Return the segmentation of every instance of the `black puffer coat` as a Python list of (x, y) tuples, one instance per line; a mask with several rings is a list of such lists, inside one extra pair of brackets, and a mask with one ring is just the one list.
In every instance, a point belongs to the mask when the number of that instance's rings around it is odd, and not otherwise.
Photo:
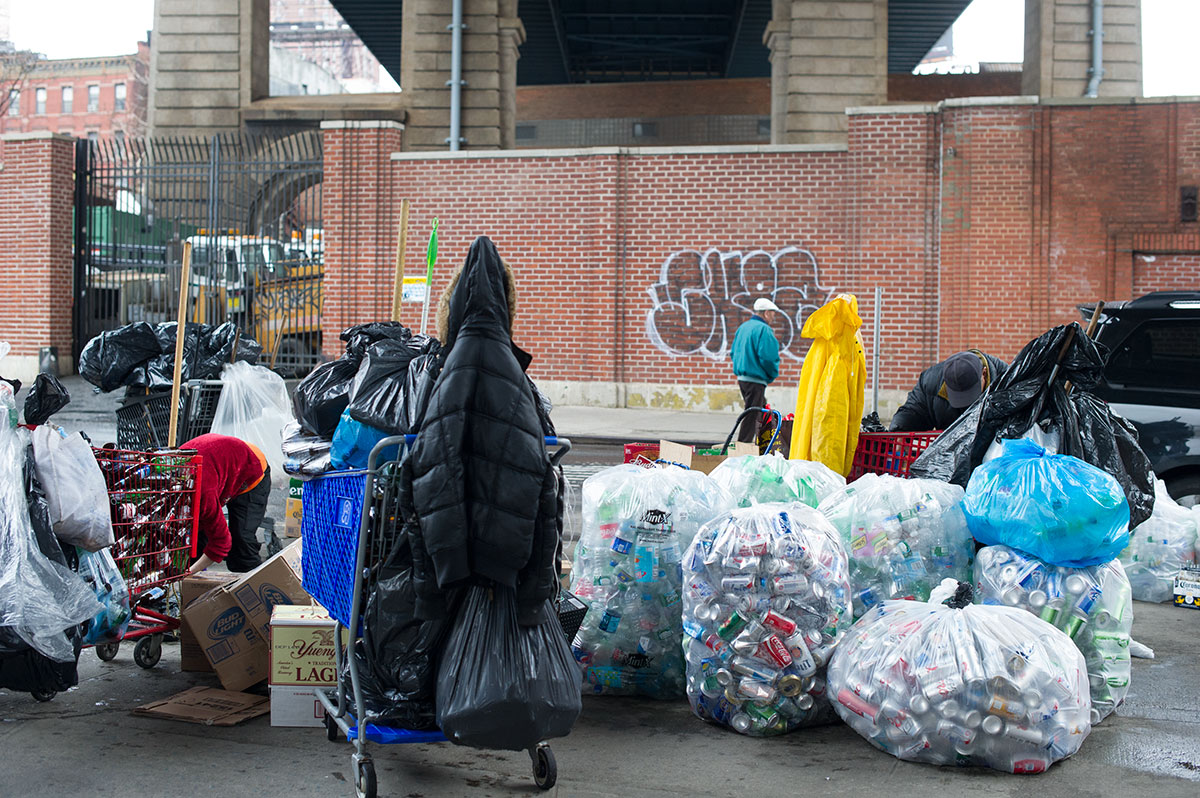
[(557, 594), (559, 476), (546, 451), (537, 398), (523, 371), (528, 355), (520, 359), (510, 337), (504, 268), (494, 244), (484, 236), (474, 241), (451, 301), (444, 362), (404, 469), (405, 498), (417, 522), (408, 524), (412, 551), (418, 616), (432, 619), (444, 615), (446, 590), (478, 578), (516, 587), (522, 623), (540, 623), (545, 600)]

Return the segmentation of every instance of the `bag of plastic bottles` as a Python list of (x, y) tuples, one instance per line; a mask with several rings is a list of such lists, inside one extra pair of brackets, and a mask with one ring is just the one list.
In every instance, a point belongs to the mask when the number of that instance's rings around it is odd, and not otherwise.
[(682, 648), (681, 556), (703, 524), (732, 509), (733, 504), (727, 493), (707, 475), (670, 464), (648, 468), (627, 464), (608, 468), (586, 479), (582, 491), (583, 528), (575, 552), (571, 591), (591, 607), (575, 639), (572, 652), (583, 671), (584, 691), (600, 694), (639, 695), (668, 699), (684, 695), (684, 668)]
[(829, 521), (810, 507), (793, 504), (763, 504), (735, 510), (704, 525), (684, 557), (684, 618), (687, 694), (694, 713), (702, 719), (754, 736), (774, 735), (834, 719), (825, 695), (824, 671), (834, 646), (851, 624), (847, 558), (843, 547)]
[(997, 604), (1016, 607), (1031, 612), (1065, 632), (1084, 656), (1089, 678), (1092, 707), (1091, 723), (1095, 725), (1110, 714), (1124, 701), (1129, 685), (1131, 669), (1129, 648), (1133, 611), (1130, 583), (1119, 561), (1083, 568), (1053, 567), (1004, 545), (982, 548), (977, 554), (975, 569), (976, 600), (984, 604)]
[(1015, 773), (1040, 773), (1054, 762), (1076, 753), (1091, 729), (1091, 705), (1084, 659), (1066, 634), (1029, 613), (1013, 607), (969, 604), (971, 587), (961, 582), (957, 594), (945, 604), (908, 601), (884, 601), (857, 622), (836, 648), (828, 671), (828, 688), (835, 710), (853, 729), (878, 748), (901, 759), (941, 765), (975, 765)]
[(1154, 510), (1149, 519), (1130, 531), (1128, 546), (1120, 553), (1119, 558), (1132, 586), (1133, 597), (1139, 600), (1162, 603), (1173, 601), (1174, 578), (1182, 566), (1196, 562), (1200, 517), (1195, 509), (1183, 508), (1172, 499), (1162, 480), (1156, 480)]
[(968, 483), (963, 505), (969, 527), (976, 540), (987, 545), (1008, 545), (1053, 565), (1081, 567), (1100, 564), (1116, 558), (1129, 542), (1129, 506), (1119, 482), (1113, 476), (1072, 456), (1051, 454), (1030, 439), (1004, 440), (1003, 455), (977, 468)]
[(821, 503), (820, 510), (833, 524), (846, 548), (850, 563), (850, 581), (855, 619), (861, 617), (873, 606), (886, 599), (909, 598), (924, 601), (944, 578), (970, 581), (975, 546), (960, 507), (963, 489), (955, 485), (928, 479), (904, 479), (889, 475), (867, 474)]
[(709, 475), (727, 491), (739, 507), (747, 507), (756, 504), (778, 502), (799, 502), (815, 508), (823, 499), (845, 487), (845, 479), (821, 463), (802, 460), (788, 460), (776, 452), (768, 455), (731, 457), (722, 461)]
[(84, 645), (94, 645), (118, 641), (123, 638), (131, 619), (130, 596), (126, 583), (110, 553), (107, 549), (92, 553), (80, 549), (78, 573), (92, 589), (103, 608), (88, 624), (83, 640)]

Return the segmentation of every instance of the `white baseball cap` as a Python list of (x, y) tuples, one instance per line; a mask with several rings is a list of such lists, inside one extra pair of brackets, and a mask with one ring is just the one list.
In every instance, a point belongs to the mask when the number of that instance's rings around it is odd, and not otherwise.
[(782, 312), (771, 300), (764, 297), (761, 297), (754, 302), (753, 309), (756, 312), (761, 312), (769, 310), (777, 312), (782, 314)]

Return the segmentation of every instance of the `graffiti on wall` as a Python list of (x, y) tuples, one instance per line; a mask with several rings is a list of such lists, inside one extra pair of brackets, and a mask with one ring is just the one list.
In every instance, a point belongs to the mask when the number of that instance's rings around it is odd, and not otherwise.
[(780, 355), (801, 361), (810, 343), (799, 335), (807, 315), (828, 301), (835, 291), (819, 284), (817, 260), (811, 251), (790, 245), (773, 253), (762, 250), (721, 252), (713, 247), (704, 251), (682, 250), (671, 254), (663, 263), (658, 280), (647, 289), (653, 304), (646, 318), (647, 334), (653, 344), (665, 353), (677, 356), (698, 354), (716, 361), (727, 358), (736, 328), (751, 316), (754, 302), (761, 297), (769, 298), (781, 309), (784, 319), (773, 313), (768, 318), (780, 343)]

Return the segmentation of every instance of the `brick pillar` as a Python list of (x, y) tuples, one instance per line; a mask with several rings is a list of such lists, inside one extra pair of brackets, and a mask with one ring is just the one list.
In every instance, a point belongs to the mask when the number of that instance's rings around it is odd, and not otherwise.
[[(1084, 96), (1090, 78), (1092, 9), (1090, 0), (1025, 0), (1025, 55), (1022, 76), (1022, 94), (1051, 98), (1072, 98)], [(1103, 74), (1098, 90), (1099, 97), (1133, 97), (1142, 95), (1141, 0), (1106, 0), (1103, 5)]]
[[(849, 106), (871, 106), (885, 103), (887, 99), (887, 0), (793, 0), (774, 3), (773, 19), (767, 31), (772, 52), (773, 120), (772, 143), (842, 143), (846, 141), (847, 123), (844, 111)], [(776, 119), (783, 104), (782, 120)]]
[(3, 167), (0, 171), (0, 340), (6, 340), (13, 346), (9, 355), (0, 362), (0, 374), (30, 381), (37, 373), (39, 347), (57, 346), (60, 373), (72, 372), (72, 313), (73, 255), (72, 220), (74, 181), (74, 138), (65, 135), (43, 131), (3, 135)]
[(322, 123), (324, 166), (322, 209), (325, 250), (322, 319), (322, 352), (334, 358), (344, 350), (338, 336), (342, 330), (355, 323), (390, 319), (393, 285), (396, 238), (395, 220), (398, 216), (400, 200), (390, 188), (390, 154), (401, 150), (403, 124), (387, 121), (330, 121)]

